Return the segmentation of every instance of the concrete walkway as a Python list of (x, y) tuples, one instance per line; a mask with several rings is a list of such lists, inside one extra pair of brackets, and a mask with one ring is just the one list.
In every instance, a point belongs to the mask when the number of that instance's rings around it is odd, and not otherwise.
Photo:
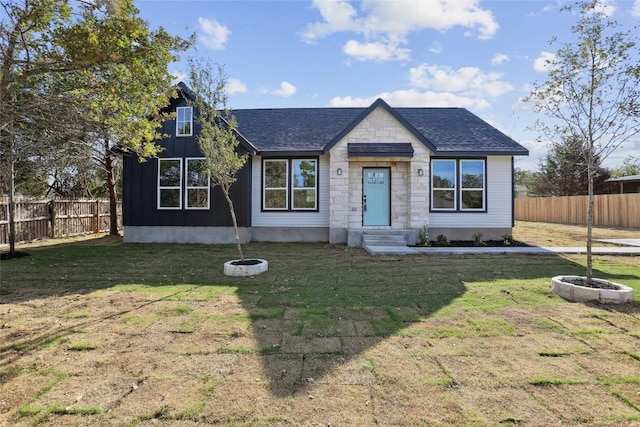
[[(586, 254), (586, 247), (537, 247), (533, 246), (529, 247), (418, 247), (386, 246), (375, 246), (366, 248), (371, 255), (401, 255), (424, 254), (428, 255), (459, 254), (523, 254), (544, 255), (567, 254)], [(592, 247), (592, 253), (598, 255), (633, 255), (640, 256), (640, 246), (636, 247)]]
[(634, 246), (640, 247), (640, 239), (598, 239), (595, 241), (610, 243), (617, 244), (621, 245)]

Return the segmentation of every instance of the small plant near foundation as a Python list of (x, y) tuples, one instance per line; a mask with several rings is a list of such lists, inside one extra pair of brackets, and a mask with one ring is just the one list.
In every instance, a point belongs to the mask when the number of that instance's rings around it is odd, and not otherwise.
[(437, 236), (436, 241), (439, 247), (440, 246), (448, 246), (450, 245), (450, 241), (447, 237), (442, 234), (441, 234)]
[(514, 239), (512, 235), (504, 235), (503, 238), (503, 245), (506, 246), (512, 246), (514, 242)]
[(473, 235), (474, 243), (475, 246), (482, 247), (487, 246), (486, 242), (482, 239), (483, 235), (481, 232)]
[(430, 246), (429, 239), (429, 233), (428, 228), (425, 224), (420, 230), (418, 234), (418, 239), (421, 246), (425, 246), (426, 247)]

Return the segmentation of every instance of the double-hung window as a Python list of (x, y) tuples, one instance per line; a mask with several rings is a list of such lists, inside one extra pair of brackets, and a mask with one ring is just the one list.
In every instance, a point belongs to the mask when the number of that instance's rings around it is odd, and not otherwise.
[(456, 161), (451, 159), (444, 160), (433, 160), (431, 170), (431, 185), (432, 189), (431, 196), (433, 210), (456, 210)]
[(205, 164), (205, 160), (201, 158), (187, 158), (185, 166), (186, 190), (185, 205), (186, 209), (208, 209), (209, 207), (210, 191), (209, 176), (204, 169)]
[(288, 160), (274, 159), (264, 160), (263, 167), (263, 206), (265, 210), (288, 210), (289, 206), (288, 201), (288, 187), (287, 183), (288, 179)]
[(192, 107), (177, 107), (176, 112), (176, 136), (191, 136), (193, 131), (193, 120)]
[(182, 209), (182, 159), (178, 158), (162, 158), (158, 160), (158, 209)]
[(317, 210), (318, 206), (317, 194), (318, 159), (263, 159), (263, 209), (268, 211)]
[(316, 183), (317, 165), (317, 161), (313, 159), (292, 159), (292, 209), (316, 210), (317, 205)]
[(486, 161), (482, 159), (432, 159), (431, 166), (431, 210), (436, 211), (486, 211), (486, 206)]
[(485, 161), (476, 159), (468, 160), (462, 159), (459, 164), (460, 166), (460, 172), (461, 210), (466, 211), (479, 211), (485, 210)]

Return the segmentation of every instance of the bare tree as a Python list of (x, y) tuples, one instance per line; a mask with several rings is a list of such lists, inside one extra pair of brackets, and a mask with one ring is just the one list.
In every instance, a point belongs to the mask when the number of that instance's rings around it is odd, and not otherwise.
[(592, 260), (593, 188), (596, 159), (603, 160), (623, 144), (640, 133), (640, 55), (637, 29), (621, 31), (618, 23), (607, 16), (604, 0), (590, 0), (565, 6), (562, 11), (576, 15), (577, 23), (571, 28), (576, 40), (562, 44), (553, 59), (549, 60), (550, 69), (547, 81), (535, 84), (527, 100), (534, 103), (536, 112), (543, 113), (549, 118), (549, 122), (537, 121), (537, 127), (552, 139), (578, 138), (583, 147), (587, 166), (589, 202), (587, 212), (587, 279), (590, 283), (593, 277)]

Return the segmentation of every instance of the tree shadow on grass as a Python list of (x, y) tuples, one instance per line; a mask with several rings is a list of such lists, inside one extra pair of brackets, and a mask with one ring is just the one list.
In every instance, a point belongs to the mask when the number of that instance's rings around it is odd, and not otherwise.
[[(525, 294), (530, 304), (547, 304), (550, 297), (548, 286), (549, 278), (558, 274), (582, 274), (584, 267), (558, 256), (527, 256), (520, 255), (371, 257), (362, 250), (323, 244), (251, 244), (246, 247), (247, 254), (269, 260), (269, 271), (258, 276), (238, 278), (222, 276), (222, 263), (235, 257), (234, 246), (122, 244), (108, 245), (73, 244), (33, 251), (29, 257), (2, 265), (1, 303), (37, 306), (39, 298), (48, 304), (50, 297), (63, 297), (67, 302), (88, 293), (101, 300), (107, 309), (103, 314), (73, 321), (71, 326), (35, 324), (26, 339), (5, 334), (9, 339), (0, 348), (0, 358), (5, 366), (28, 352), (71, 333), (73, 328), (92, 326), (150, 309), (161, 303), (177, 301), (186, 306), (192, 301), (204, 301), (203, 314), (220, 317), (218, 309), (226, 304), (227, 313), (246, 313), (249, 324), (247, 329), (212, 330), (211, 334), (224, 336), (224, 343), (213, 350), (219, 354), (233, 353), (258, 357), (271, 394), (282, 397), (291, 396), (335, 373), (337, 368), (421, 320), (441, 314), (441, 310), (464, 310), (488, 304), (498, 307), (516, 304), (520, 294)], [(148, 298), (114, 307), (109, 296), (121, 291), (152, 293)], [(151, 321), (171, 340), (176, 332), (163, 326), (168, 312), (163, 308)], [(187, 333), (193, 342), (191, 351), (207, 354), (196, 337), (204, 323), (195, 323)], [(365, 372), (351, 372), (345, 383), (360, 384), (370, 380)], [(616, 281), (639, 280), (633, 274), (615, 275)], [(487, 283), (482, 290), (469, 292), (470, 286), (478, 282)], [(596, 276), (610, 278), (606, 272), (595, 270)], [(638, 304), (631, 304), (629, 310), (638, 310)], [(219, 326), (213, 319), (210, 325)]]

